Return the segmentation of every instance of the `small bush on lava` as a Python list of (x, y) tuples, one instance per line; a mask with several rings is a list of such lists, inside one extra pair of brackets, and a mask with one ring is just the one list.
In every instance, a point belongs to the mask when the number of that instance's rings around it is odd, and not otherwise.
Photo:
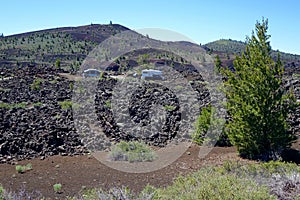
[(60, 105), (63, 110), (71, 109), (72, 107), (72, 101), (62, 101), (57, 103)]
[(23, 173), (27, 171), (32, 169), (32, 164), (30, 163), (26, 165), (16, 165), (16, 171), (19, 173)]
[(124, 142), (126, 141), (121, 141), (121, 142), (112, 147), (111, 151), (109, 154), (109, 156), (112, 160), (117, 161), (123, 161), (136, 162), (153, 161), (156, 157), (156, 156), (153, 150), (148, 146), (144, 143), (136, 141)]
[(32, 91), (33, 90), (40, 90), (40, 86), (41, 84), (44, 80), (40, 78), (35, 78), (37, 79), (34, 79), (33, 83), (30, 85)]
[(176, 106), (169, 105), (165, 105), (164, 108), (166, 111), (174, 111), (176, 108)]
[(53, 188), (56, 193), (60, 193), (62, 188), (62, 184), (58, 183), (57, 183), (53, 185)]
[(26, 108), (27, 104), (26, 102), (14, 103), (5, 103), (1, 102), (0, 104), (0, 108), (8, 109), (19, 108)]

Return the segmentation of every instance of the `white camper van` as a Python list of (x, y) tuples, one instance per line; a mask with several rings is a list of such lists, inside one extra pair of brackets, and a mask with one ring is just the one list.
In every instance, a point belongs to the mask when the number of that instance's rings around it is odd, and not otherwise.
[(86, 69), (88, 70), (84, 70), (82, 76), (83, 74), (83, 78), (92, 77), (99, 77), (101, 73), (99, 70), (95, 69)]
[(148, 71), (148, 69), (146, 70), (142, 70), (141, 80), (142, 79), (147, 80), (151, 79), (152, 80), (164, 80), (164, 78), (162, 72), (162, 71), (150, 69)]

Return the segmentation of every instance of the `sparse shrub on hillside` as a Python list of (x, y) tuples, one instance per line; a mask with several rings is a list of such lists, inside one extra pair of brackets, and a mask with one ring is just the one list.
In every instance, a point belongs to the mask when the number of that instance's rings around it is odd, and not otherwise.
[(244, 51), (245, 50), (245, 46), (246, 44), (244, 42), (232, 40), (231, 39), (225, 40), (227, 39), (222, 39), (220, 40), (216, 40), (218, 41), (211, 42), (205, 45), (207, 47), (210, 49), (213, 49), (217, 51), (227, 52), (233, 54), (238, 54)]
[(72, 82), (70, 82), (69, 84), (69, 88), (72, 92), (74, 88), (74, 83)]
[(105, 106), (108, 108), (111, 108), (111, 101), (110, 100), (106, 100), (105, 102)]
[(26, 108), (27, 104), (27, 102), (14, 103), (8, 104), (10, 103), (5, 103), (1, 102), (0, 104), (0, 108), (10, 109), (15, 108)]
[(99, 80), (101, 80), (105, 79), (105, 75), (104, 71), (101, 71), (99, 78)]
[(176, 106), (169, 105), (165, 105), (164, 108), (166, 111), (174, 111), (176, 108)]
[(60, 69), (61, 63), (60, 59), (58, 59), (60, 58), (56, 59), (55, 65), (57, 69)]
[(43, 103), (41, 102), (35, 102), (37, 103), (33, 103), (32, 106), (39, 107), (43, 106)]
[(40, 87), (43, 81), (43, 79), (37, 78), (36, 79), (35, 78), (33, 82), (30, 86), (32, 91), (33, 90), (40, 90)]
[(72, 109), (72, 101), (62, 101), (57, 103), (60, 105), (63, 110), (70, 109)]
[(271, 48), (269, 40), (270, 36), (267, 33), (268, 25), (268, 21), (263, 19), (261, 23), (257, 21), (256, 28), (256, 36), (254, 33), (247, 41), (247, 46), (246, 51), (241, 57), (237, 57), (234, 63), (235, 72), (228, 69), (223, 71), (228, 80), (225, 84), (227, 99), (227, 110), (233, 119), (228, 122), (228, 135), (232, 143), (237, 146), (239, 152), (242, 156), (253, 159), (260, 159), (267, 160), (280, 158), (281, 151), (290, 146), (291, 142), (295, 139), (294, 135), (288, 131), (288, 126), (286, 121), (289, 113), (295, 103), (292, 92), (285, 94), (285, 90), (282, 79), (284, 71), (280, 59), (275, 63), (270, 56)]
[(30, 163), (26, 165), (16, 165), (16, 167), (15, 167), (17, 172), (19, 173), (23, 173), (27, 171), (32, 169), (32, 164)]

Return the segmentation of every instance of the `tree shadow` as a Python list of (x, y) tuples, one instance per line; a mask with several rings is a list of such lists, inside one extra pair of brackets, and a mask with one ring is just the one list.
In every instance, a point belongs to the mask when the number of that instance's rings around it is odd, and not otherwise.
[(283, 161), (288, 162), (292, 162), (298, 164), (300, 164), (300, 151), (295, 149), (286, 149), (288, 150), (284, 150), (282, 153), (282, 157)]

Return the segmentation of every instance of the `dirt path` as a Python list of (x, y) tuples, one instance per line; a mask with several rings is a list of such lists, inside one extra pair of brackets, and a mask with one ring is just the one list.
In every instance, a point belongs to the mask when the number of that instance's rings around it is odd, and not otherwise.
[[(73, 196), (78, 194), (82, 188), (87, 188), (100, 187), (104, 189), (108, 189), (114, 186), (127, 186), (135, 192), (139, 192), (148, 184), (156, 186), (165, 186), (171, 184), (174, 179), (181, 174), (183, 175), (195, 171), (203, 166), (212, 165), (220, 165), (226, 160), (242, 160), (237, 155), (235, 147), (226, 148), (216, 147), (203, 159), (198, 158), (199, 147), (192, 145), (180, 158), (170, 165), (157, 171), (146, 173), (126, 173), (108, 167), (100, 162), (92, 156), (87, 155), (83, 156), (66, 157), (58, 156), (49, 157), (44, 160), (37, 159), (22, 161), (17, 164), (23, 164), (32, 163), (33, 169), (22, 174), (17, 173), (14, 165), (4, 164), (0, 164), (0, 182), (4, 188), (15, 191), (22, 189), (29, 191), (39, 191), (46, 197), (62, 199), (67, 196)], [(61, 195), (54, 193), (52, 185), (56, 183), (61, 183), (63, 187)]]

